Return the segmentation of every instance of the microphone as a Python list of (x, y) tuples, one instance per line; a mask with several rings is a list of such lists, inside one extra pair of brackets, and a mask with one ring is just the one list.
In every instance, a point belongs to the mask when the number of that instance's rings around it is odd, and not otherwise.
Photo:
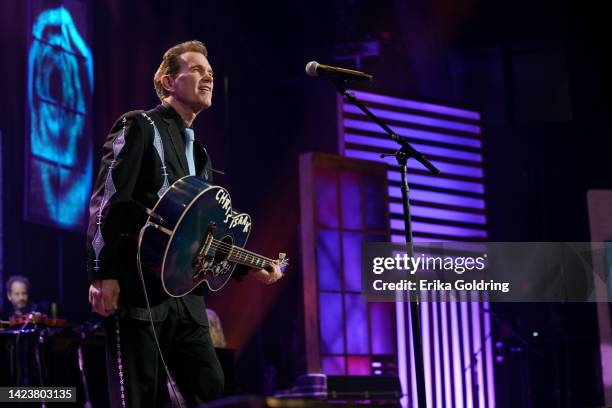
[(342, 78), (347, 80), (364, 81), (371, 81), (373, 78), (373, 76), (362, 72), (343, 68), (319, 64), (319, 63), (315, 61), (311, 61), (306, 65), (305, 70), (308, 75), (313, 77), (318, 76), (333, 76)]

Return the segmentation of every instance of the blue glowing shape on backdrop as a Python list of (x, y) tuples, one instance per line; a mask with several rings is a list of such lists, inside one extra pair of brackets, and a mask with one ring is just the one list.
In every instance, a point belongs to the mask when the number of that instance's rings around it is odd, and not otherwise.
[(91, 52), (78, 30), (70, 13), (66, 8), (60, 6), (40, 13), (33, 24), (32, 31), (33, 39), (30, 47), (28, 61), (28, 100), (30, 112), (30, 180), (29, 213), (39, 213), (31, 218), (48, 218), (44, 220), (64, 227), (74, 227), (84, 224), (92, 173), (92, 154), (91, 141), (86, 129), (89, 99), (93, 91), (93, 60)]

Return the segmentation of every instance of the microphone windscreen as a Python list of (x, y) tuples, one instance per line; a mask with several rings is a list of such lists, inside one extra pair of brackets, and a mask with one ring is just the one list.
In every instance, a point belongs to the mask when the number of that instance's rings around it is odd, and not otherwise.
[(305, 70), (308, 75), (313, 77), (318, 76), (317, 71), (318, 66), (321, 65), (317, 62), (315, 61), (311, 61), (306, 65)]

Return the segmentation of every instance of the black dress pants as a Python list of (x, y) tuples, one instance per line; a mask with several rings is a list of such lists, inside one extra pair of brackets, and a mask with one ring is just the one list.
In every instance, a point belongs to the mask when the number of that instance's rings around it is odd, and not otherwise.
[[(159, 355), (152, 332), (150, 322), (123, 317), (110, 317), (107, 322), (107, 363), (109, 387), (109, 396), (112, 407), (146, 408), (171, 406), (166, 374)], [(187, 406), (195, 406), (201, 403), (219, 398), (223, 391), (223, 372), (215, 351), (209, 331), (209, 327), (196, 323), (186, 309), (181, 299), (168, 299), (170, 305), (167, 317), (162, 322), (155, 322), (155, 328), (166, 363)]]

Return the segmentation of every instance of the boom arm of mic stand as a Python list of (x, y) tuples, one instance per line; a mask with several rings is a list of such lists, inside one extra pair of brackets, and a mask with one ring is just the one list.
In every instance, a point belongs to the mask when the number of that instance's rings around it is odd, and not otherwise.
[(387, 133), (390, 138), (400, 145), (403, 152), (408, 158), (413, 157), (429, 170), (432, 174), (436, 175), (440, 174), (440, 170), (427, 159), (423, 154), (419, 152), (413, 147), (403, 138), (397, 134), (392, 130), (356, 98), (355, 95), (350, 92), (346, 89), (347, 80), (341, 79), (335, 79), (334, 83), (338, 92), (367, 115), (370, 119), (381, 127)]

